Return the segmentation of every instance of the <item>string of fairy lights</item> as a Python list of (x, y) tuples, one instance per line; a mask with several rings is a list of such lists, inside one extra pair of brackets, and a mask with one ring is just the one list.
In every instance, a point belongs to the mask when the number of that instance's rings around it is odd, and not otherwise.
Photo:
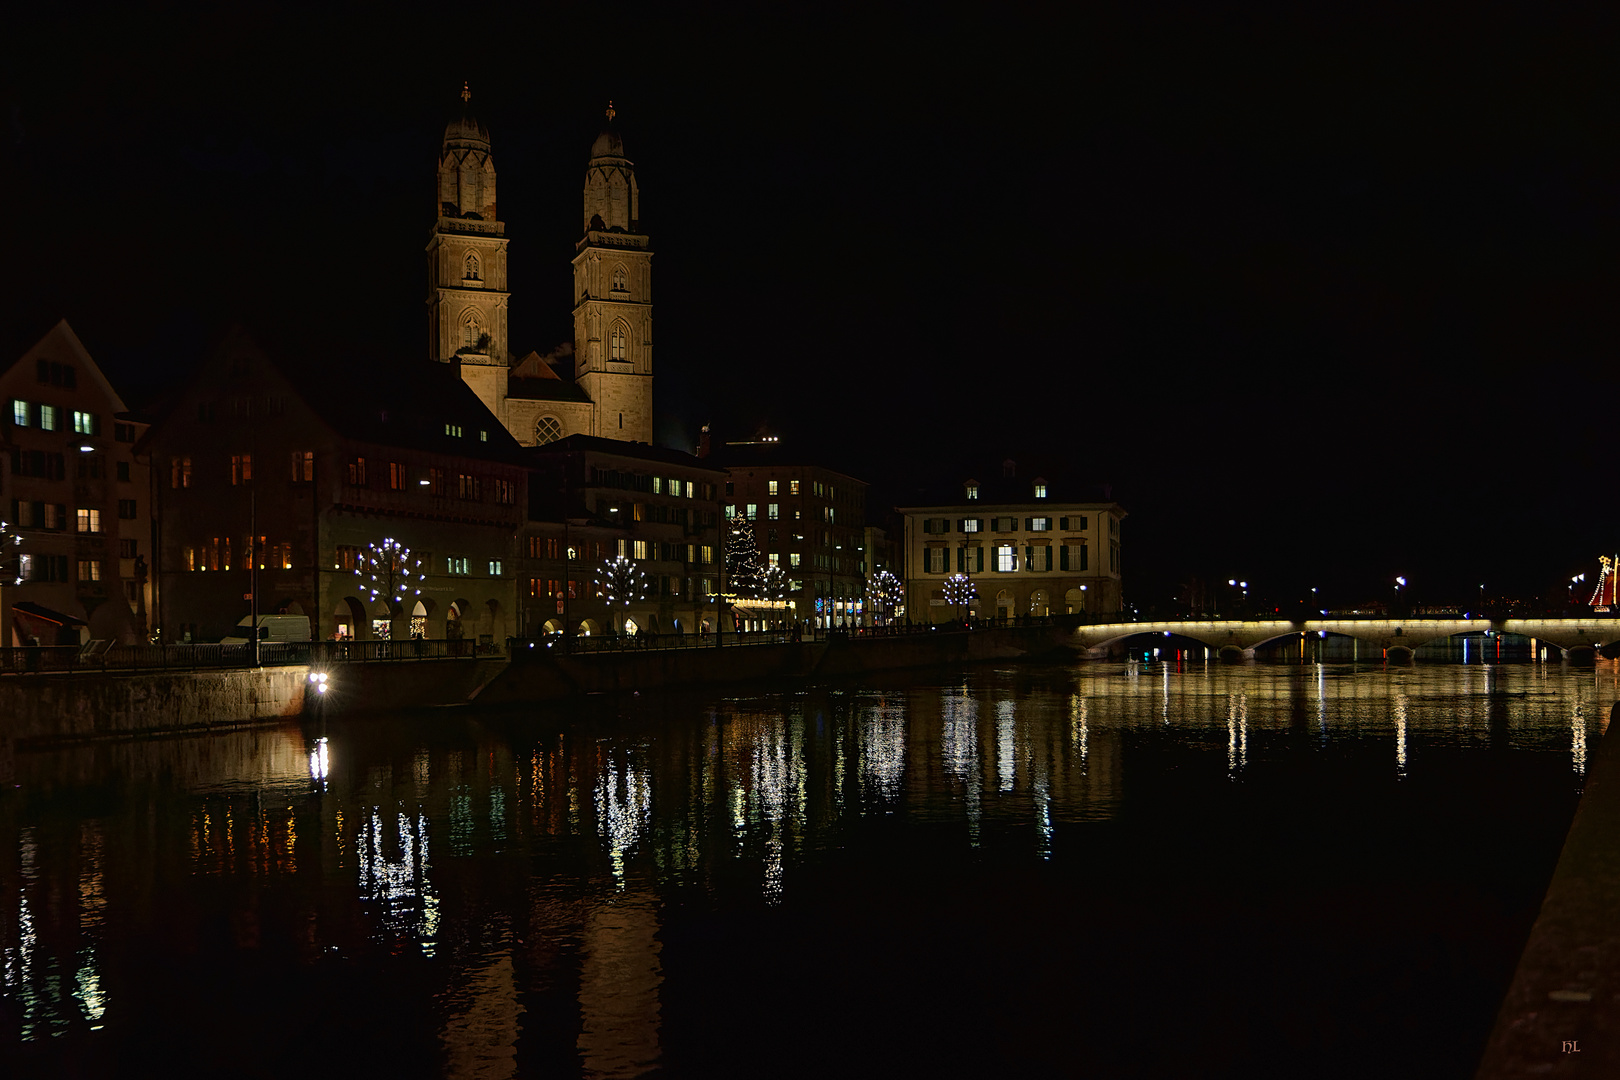
[(22, 537), (8, 522), (0, 519), (0, 583), (9, 584), (20, 584), (24, 581), (23, 562), (21, 553)]
[(598, 594), (610, 608), (616, 604), (625, 606), (646, 599), (649, 591), (649, 577), (632, 561), (623, 555), (604, 561), (597, 573)]

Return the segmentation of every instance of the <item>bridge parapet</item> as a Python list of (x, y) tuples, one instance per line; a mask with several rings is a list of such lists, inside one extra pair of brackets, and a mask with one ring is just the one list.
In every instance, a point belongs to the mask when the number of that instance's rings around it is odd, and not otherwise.
[(1260, 646), (1295, 635), (1313, 635), (1323, 632), (1353, 638), (1379, 650), (1399, 648), (1410, 650), (1460, 634), (1511, 633), (1545, 642), (1565, 651), (1583, 646), (1597, 648), (1620, 640), (1620, 620), (1600, 618), (1497, 619), (1453, 617), (1427, 618), (1325, 618), (1293, 621), (1285, 620), (1189, 619), (1087, 624), (1074, 627), (1073, 645), (1094, 655), (1116, 643), (1135, 636), (1173, 636), (1196, 642), (1216, 651), (1232, 645), (1250, 656)]

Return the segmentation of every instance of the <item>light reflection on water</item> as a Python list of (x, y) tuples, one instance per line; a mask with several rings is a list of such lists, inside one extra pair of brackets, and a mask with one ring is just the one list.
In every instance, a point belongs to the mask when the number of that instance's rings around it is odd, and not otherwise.
[[(274, 946), (292, 923), (304, 928), (296, 950), (307, 965), (333, 954), (383, 970), (406, 942), (438, 985), (436, 1026), (447, 1075), (513, 1077), (523, 1039), (572, 1039), (557, 1052), (592, 1077), (636, 1076), (659, 1066), (666, 1047), (665, 907), (674, 902), (782, 911), (831, 855), (872, 835), (892, 844), (926, 826), (956, 838), (937, 857), (968, 862), (984, 851), (1061, 867), (1091, 823), (1113, 820), (1172, 748), (1180, 768), (1242, 786), (1346, 747), (1372, 749), (1387, 776), (1419, 784), (1432, 754), (1512, 749), (1567, 756), (1574, 789), (1585, 779), (1589, 738), (1601, 734), (1616, 693), (1616, 664), (1583, 673), (1555, 667), (1279, 668), (1260, 667), (968, 669), (949, 681), (763, 696), (476, 724), (457, 716), (387, 732), (361, 723), (309, 738), (296, 729), (150, 744), (107, 765), (73, 750), (19, 757), (19, 778), (40, 791), (137, 775), (170, 777), (168, 788), (126, 792), (121, 806), (87, 817), (61, 799), (13, 811), (0, 893), (0, 972), (24, 1041), (120, 1027), (121, 985), (138, 991), (140, 912), (194, 892), (186, 883), (228, 879), (249, 887), (210, 895), (227, 905), (274, 890), (303, 915), (271, 926), (253, 910), (220, 912), (234, 929), (230, 958)], [(524, 995), (565, 986), (578, 1022), (536, 1018)], [(145, 820), (154, 837), (137, 851), (121, 852), (106, 837)], [(513, 905), (489, 879), (523, 881), (534, 902)]]

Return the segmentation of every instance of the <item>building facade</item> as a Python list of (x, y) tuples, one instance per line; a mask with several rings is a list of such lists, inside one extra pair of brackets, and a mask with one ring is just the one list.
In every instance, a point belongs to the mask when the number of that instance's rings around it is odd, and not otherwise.
[[(1060, 484), (1038, 475), (1022, 481), (1009, 461), (994, 482), (966, 478), (949, 493), (958, 497), (899, 509), (904, 518), (907, 617), (914, 622), (945, 622), (964, 617), (993, 618), (1058, 615), (1109, 615), (1122, 610), (1121, 534), (1125, 511), (1112, 500), (1066, 500)], [(958, 573), (967, 575), (976, 596), (968, 605), (953, 604), (945, 589), (947, 579)]]
[(543, 445), (575, 434), (650, 444), (652, 440), (651, 240), (640, 231), (639, 187), (609, 105), (606, 124), (591, 148), (584, 179), (582, 232), (573, 256), (573, 368), (566, 379), (545, 359), (531, 353), (520, 359), (508, 347), (507, 228), (497, 215), (496, 178), (490, 134), (468, 109), (470, 94), (463, 89), (463, 109), (446, 127), (438, 168), (438, 216), (428, 243), (429, 285), (428, 298), (430, 358), (454, 367), (520, 445)]
[(148, 471), (133, 450), (146, 426), (134, 419), (65, 319), (0, 374), (0, 444), (6, 445), (6, 466), (0, 473), (0, 518), (22, 542), (14, 548), (18, 560), (13, 575), (0, 580), (0, 645), (74, 644), (90, 639), (128, 644), (144, 640), (152, 596), (147, 569), (152, 552), (151, 505)]
[[(239, 331), (225, 341), (156, 423), (139, 448), (153, 468), (158, 515), (157, 561), (159, 624), (167, 641), (217, 641), (250, 613), (306, 615), (316, 639), (485, 638), (497, 646), (516, 631), (513, 556), (527, 501), (527, 477), (517, 446), (454, 371), (426, 363), (372, 383), (363, 378), (370, 365), (270, 354)], [(373, 558), (385, 546), (394, 554)]]
[[(724, 473), (688, 453), (576, 434), (530, 451), (532, 507), (521, 541), (520, 569), (524, 633), (531, 637), (562, 632), (594, 636), (613, 630), (626, 633), (691, 634), (718, 626), (720, 533), (717, 499)], [(606, 564), (622, 556), (644, 582), (631, 601), (610, 606), (602, 582)]]
[(793, 619), (806, 629), (866, 625), (866, 580), (870, 569), (866, 515), (867, 483), (828, 468), (799, 461), (773, 441), (734, 442), (714, 449), (707, 459), (726, 467), (723, 512), (727, 520), (739, 513), (752, 524), (763, 564), (778, 567), (786, 574)]

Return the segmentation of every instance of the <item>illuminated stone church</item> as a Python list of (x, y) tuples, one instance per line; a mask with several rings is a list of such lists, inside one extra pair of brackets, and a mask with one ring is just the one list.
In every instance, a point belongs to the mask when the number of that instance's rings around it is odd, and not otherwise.
[(489, 131), (471, 114), (467, 89), (462, 90), (463, 109), (446, 127), (438, 170), (438, 217), (428, 244), (430, 358), (459, 366), (462, 377), (521, 444), (538, 446), (575, 434), (651, 444), (652, 436), (651, 247), (639, 226), (639, 190), (610, 106), (587, 163), (583, 194), (582, 232), (573, 259), (574, 378), (565, 378), (535, 352), (519, 359), (509, 352), (508, 237), (497, 212), (496, 177)]

